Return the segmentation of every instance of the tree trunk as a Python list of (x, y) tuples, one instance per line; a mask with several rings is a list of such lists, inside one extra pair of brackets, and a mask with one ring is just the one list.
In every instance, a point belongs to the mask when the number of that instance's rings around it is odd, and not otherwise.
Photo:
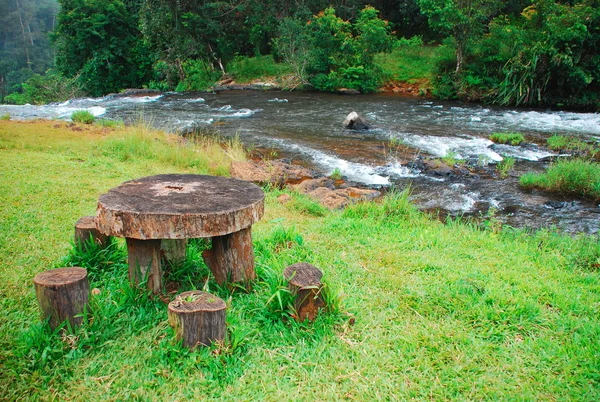
[(71, 267), (69, 268), (61, 268), (55, 269), (41, 273), (35, 276), (34, 281), (37, 299), (40, 307), (42, 321), (49, 319), (50, 326), (54, 331), (63, 321), (68, 320), (72, 328), (81, 324), (82, 320), (81, 314), (84, 312), (85, 307), (88, 303), (89, 293), (89, 284), (86, 269), (78, 267)]
[(298, 263), (287, 267), (284, 271), (284, 276), (288, 281), (288, 286), (290, 290), (295, 296), (295, 301), (294, 305), (296, 312), (296, 320), (302, 322), (306, 320), (313, 321), (317, 316), (320, 310), (326, 307), (325, 301), (322, 294), (322, 288), (321, 279), (323, 275), (319, 269), (308, 263)]
[(241, 282), (247, 285), (257, 277), (254, 268), (254, 254), (252, 244), (251, 226), (236, 232), (222, 236), (212, 237), (212, 248), (203, 252), (205, 262), (215, 277), (216, 281), (220, 284), (232, 282), (237, 283)]
[(16, 2), (17, 12), (22, 31), (23, 41), (23, 45), (25, 50), (27, 63), (27, 67), (31, 70), (31, 64), (29, 56), (29, 50), (26, 44), (27, 38), (26, 39), (25, 29), (21, 14), (21, 10), (20, 5), (18, 0)]
[(459, 75), (462, 71), (464, 59), (466, 44), (462, 39), (456, 38), (457, 43), (456, 46), (456, 57), (457, 61), (455, 73), (457, 75)]
[(168, 316), (170, 325), (174, 328), (177, 340), (183, 340), (183, 345), (192, 349), (200, 345), (208, 346), (213, 342), (221, 342), (225, 339), (226, 323), (226, 303), (221, 299), (208, 293), (195, 290), (181, 293), (168, 305)]
[(126, 241), (128, 253), (129, 277), (131, 283), (136, 285), (145, 280), (147, 281), (147, 287), (155, 294), (162, 292), (162, 275), (161, 252), (161, 240), (142, 240), (127, 238)]
[(75, 225), (74, 241), (76, 246), (80, 245), (84, 249), (86, 249), (86, 243), (89, 243), (90, 238), (97, 244), (106, 247), (109, 243), (109, 236), (107, 236), (102, 233), (97, 229), (95, 216), (84, 216), (77, 221)]

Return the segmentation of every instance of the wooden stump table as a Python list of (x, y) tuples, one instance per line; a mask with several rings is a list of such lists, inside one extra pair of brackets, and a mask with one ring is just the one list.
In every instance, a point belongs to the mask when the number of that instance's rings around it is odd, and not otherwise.
[(97, 227), (104, 234), (126, 238), (130, 280), (136, 284), (145, 279), (154, 293), (160, 292), (162, 288), (161, 246), (164, 241), (181, 240), (192, 238), (212, 238), (212, 248), (202, 255), (219, 284), (229, 281), (247, 283), (255, 278), (251, 225), (262, 217), (264, 210), (264, 192), (257, 185), (241, 180), (204, 175), (166, 174), (146, 177), (126, 182), (100, 196), (96, 216)]

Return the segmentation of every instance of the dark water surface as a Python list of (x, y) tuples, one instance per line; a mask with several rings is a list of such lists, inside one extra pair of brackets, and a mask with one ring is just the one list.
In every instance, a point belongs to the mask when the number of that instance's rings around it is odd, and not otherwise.
[[(0, 114), (10, 113), (13, 118), (69, 118), (73, 111), (84, 109), (104, 118), (134, 121), (141, 117), (156, 126), (172, 131), (193, 127), (215, 129), (223, 136), (238, 136), (247, 145), (276, 150), (279, 155), (302, 161), (325, 173), (338, 169), (350, 180), (374, 186), (411, 186), (414, 202), (421, 208), (454, 215), (480, 215), (494, 209), (500, 219), (513, 226), (548, 227), (553, 225), (570, 232), (597, 233), (600, 220), (600, 209), (596, 203), (537, 191), (523, 191), (518, 184), (518, 175), (528, 171), (543, 171), (553, 153), (537, 145), (519, 146), (495, 145), (487, 137), (494, 132), (517, 131), (523, 133), (529, 141), (543, 144), (548, 137), (555, 134), (576, 136), (584, 140), (597, 141), (600, 136), (600, 114), (521, 110), (399, 97), (385, 94), (354, 96), (314, 93), (267, 91), (226, 91), (218, 94), (196, 93), (170, 93), (153, 96), (119, 96), (94, 99), (78, 99), (59, 104), (43, 106), (0, 106)], [(507, 180), (497, 180), (486, 176), (463, 178), (438, 176), (407, 167), (407, 163), (420, 156), (444, 157), (450, 154), (459, 159), (467, 159), (482, 165), (498, 163), (505, 156), (515, 157), (517, 161), (513, 174)], [(372, 125), (372, 129), (364, 132), (351, 132), (340, 127), (344, 118), (351, 110), (363, 114)], [(401, 152), (390, 149), (389, 144), (391, 140), (404, 145)]]

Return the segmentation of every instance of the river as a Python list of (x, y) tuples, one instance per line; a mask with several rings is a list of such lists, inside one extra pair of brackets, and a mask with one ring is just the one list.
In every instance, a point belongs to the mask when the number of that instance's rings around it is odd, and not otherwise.
[[(48, 118), (68, 119), (73, 111), (85, 109), (97, 116), (129, 122), (144, 119), (156, 126), (173, 132), (194, 126), (215, 131), (224, 136), (238, 136), (245, 144), (305, 163), (326, 174), (338, 169), (349, 180), (372, 186), (411, 188), (413, 202), (424, 210), (439, 210), (442, 215), (486, 215), (491, 209), (504, 223), (517, 227), (557, 227), (568, 232), (597, 233), (600, 221), (599, 204), (573, 197), (556, 195), (541, 191), (523, 191), (518, 184), (518, 175), (528, 171), (542, 172), (555, 154), (540, 145), (552, 134), (575, 136), (587, 141), (598, 141), (600, 136), (600, 114), (514, 109), (401, 97), (389, 94), (350, 96), (322, 93), (271, 91), (224, 91), (219, 93), (171, 93), (134, 96), (109, 96), (97, 99), (85, 98), (44, 106), (0, 106), (0, 115), (8, 113), (15, 119)], [(411, 168), (409, 162), (421, 156), (443, 157), (449, 155), (483, 164), (494, 164), (509, 155), (517, 160), (510, 178), (499, 180), (483, 175), (464, 178), (442, 177)], [(523, 146), (495, 145), (488, 138), (492, 132), (516, 131), (524, 134), (529, 145)], [(369, 131), (357, 132), (342, 129), (341, 122), (351, 110), (364, 115), (372, 127)], [(403, 144), (404, 152), (392, 152), (390, 141)]]

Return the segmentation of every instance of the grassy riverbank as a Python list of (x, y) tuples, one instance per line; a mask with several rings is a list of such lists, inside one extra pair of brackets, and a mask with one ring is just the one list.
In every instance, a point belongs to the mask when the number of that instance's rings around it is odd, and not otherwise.
[[(312, 400), (359, 399), (391, 400), (420, 399), (549, 399), (598, 400), (600, 396), (600, 249), (596, 238), (572, 238), (545, 231), (532, 234), (511, 230), (500, 230), (492, 219), (485, 231), (464, 223), (442, 224), (413, 209), (405, 194), (392, 194), (379, 204), (359, 204), (345, 211), (311, 214), (310, 202), (293, 194), (294, 203), (277, 203), (278, 190), (267, 191), (264, 219), (253, 227), (259, 281), (250, 294), (216, 289), (198, 255), (201, 243), (190, 245), (187, 265), (169, 274), (183, 289), (208, 287), (227, 299), (230, 339), (223, 347), (189, 352), (174, 344), (164, 302), (149, 299), (129, 287), (121, 242), (109, 253), (89, 257), (73, 254), (70, 243), (74, 222), (81, 216), (94, 213), (98, 195), (128, 179), (165, 172), (226, 173), (229, 157), (243, 158), (238, 144), (221, 145), (205, 140), (194, 147), (161, 133), (145, 129), (69, 125), (63, 122), (0, 122), (0, 353), (0, 399), (69, 399), (106, 400), (143, 399)], [(67, 262), (88, 265), (93, 286), (102, 290), (93, 303), (94, 320), (71, 336), (47, 335), (39, 323), (32, 278), (35, 274)], [(281, 289), (280, 274), (286, 265), (303, 259), (323, 269), (328, 282), (341, 298), (339, 313), (321, 316), (313, 325), (282, 322), (276, 295)]]

